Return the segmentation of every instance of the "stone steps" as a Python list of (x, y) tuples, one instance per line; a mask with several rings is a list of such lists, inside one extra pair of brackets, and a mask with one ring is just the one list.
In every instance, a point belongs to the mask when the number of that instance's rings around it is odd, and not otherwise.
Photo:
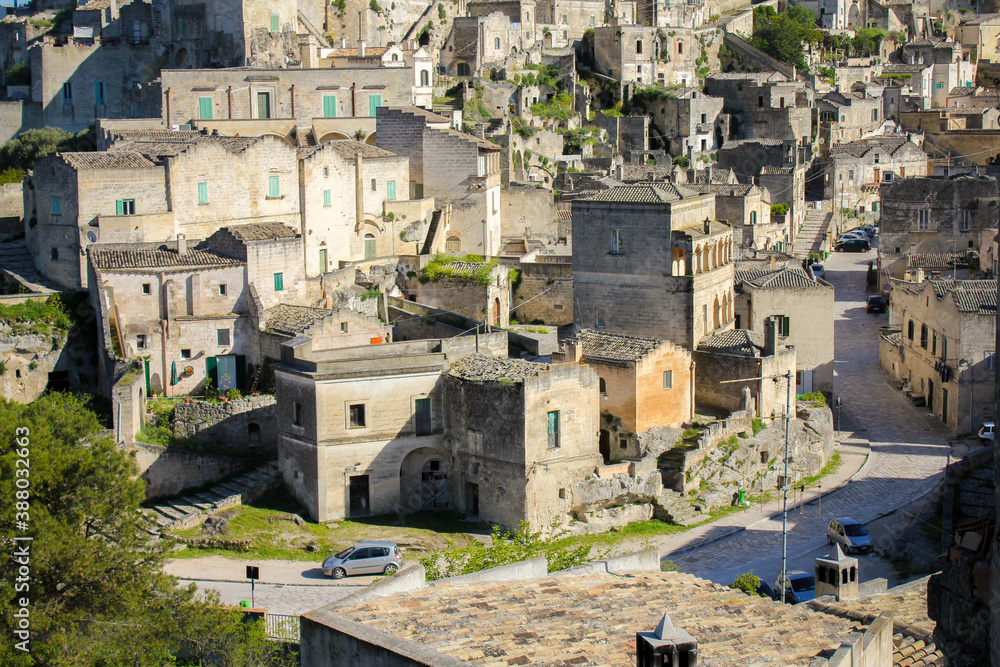
[(59, 291), (59, 286), (42, 276), (37, 270), (31, 253), (23, 241), (13, 241), (15, 242), (0, 243), (0, 267), (18, 279), (29, 292), (45, 294)]
[(681, 494), (671, 490), (664, 490), (662, 494), (658, 497), (656, 503), (659, 509), (657, 513), (658, 518), (664, 518), (678, 525), (687, 526), (701, 521), (705, 516), (692, 506)]

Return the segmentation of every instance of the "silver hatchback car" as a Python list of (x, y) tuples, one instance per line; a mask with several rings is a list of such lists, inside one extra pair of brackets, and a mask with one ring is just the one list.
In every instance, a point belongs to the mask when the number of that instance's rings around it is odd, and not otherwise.
[(380, 574), (392, 575), (401, 567), (402, 563), (401, 555), (397, 546), (394, 542), (384, 541), (362, 541), (352, 546), (323, 560), (322, 569), (324, 575), (339, 579), (349, 575)]
[(830, 522), (828, 528), (827, 543), (832, 544), (838, 542), (846, 553), (870, 553), (874, 546), (870, 535), (864, 525), (852, 518), (837, 518)]

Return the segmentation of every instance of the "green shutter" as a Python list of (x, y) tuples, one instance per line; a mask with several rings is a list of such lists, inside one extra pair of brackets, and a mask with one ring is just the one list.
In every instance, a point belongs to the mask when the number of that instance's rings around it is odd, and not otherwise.
[(206, 376), (212, 381), (213, 386), (218, 387), (217, 357), (206, 357)]
[(213, 97), (201, 97), (199, 100), (199, 115), (201, 120), (211, 120), (213, 117)]
[(274, 273), (274, 287), (275, 291), (283, 291), (283, 273)]
[(105, 104), (104, 83), (100, 81), (94, 81), (94, 87), (95, 105), (101, 105)]
[(323, 190), (323, 207), (330, 207), (332, 204), (332, 197), (331, 190)]
[(323, 105), (324, 117), (329, 118), (337, 118), (337, 98), (333, 95), (324, 95), (323, 100)]
[(279, 14), (273, 13), (270, 16), (270, 20), (271, 32), (280, 32), (280, 19)]
[(396, 181), (387, 181), (387, 199), (391, 201), (396, 199)]
[(51, 215), (61, 215), (61, 198), (52, 197), (51, 200)]
[(209, 200), (208, 197), (208, 193), (207, 182), (198, 182), (197, 184), (198, 204), (207, 204)]
[(369, 95), (370, 113), (371, 118), (376, 116), (376, 109), (382, 106), (382, 96), (373, 94)]
[(270, 176), (269, 179), (269, 198), (280, 198), (281, 194), (280, 181), (280, 176)]
[(124, 215), (124, 200), (116, 200), (116, 215)]
[(245, 355), (236, 355), (236, 387), (239, 389), (246, 389), (247, 364)]

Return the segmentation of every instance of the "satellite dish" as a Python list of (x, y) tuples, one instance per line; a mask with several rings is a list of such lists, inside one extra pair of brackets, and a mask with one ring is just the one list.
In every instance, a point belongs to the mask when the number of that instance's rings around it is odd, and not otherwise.
[(994, 85), (996, 86), (1000, 86), (1000, 78), (994, 78), (993, 81)]

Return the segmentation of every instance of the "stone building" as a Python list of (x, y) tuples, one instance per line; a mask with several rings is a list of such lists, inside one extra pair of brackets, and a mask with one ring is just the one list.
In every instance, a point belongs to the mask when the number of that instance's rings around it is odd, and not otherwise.
[(729, 139), (754, 139), (812, 141), (812, 129), (815, 100), (815, 92), (801, 83), (787, 80), (780, 73), (744, 73), (731, 72), (710, 74), (705, 81), (705, 94), (723, 99), (727, 113), (735, 115), (735, 119), (731, 122)]
[(858, 140), (883, 125), (883, 100), (881, 96), (869, 96), (862, 90), (847, 92), (831, 91), (815, 102), (819, 118), (819, 133), (822, 147), (831, 147), (837, 144)]
[(720, 148), (724, 137), (728, 136), (728, 128), (722, 110), (725, 103), (723, 99), (706, 95), (698, 88), (686, 88), (672, 92), (670, 96), (653, 99), (641, 99), (642, 106), (652, 114), (652, 123), (658, 139), (666, 145), (666, 149), (671, 155), (687, 157), (690, 162)]
[(925, 177), (901, 179), (882, 183), (880, 190), (881, 207), (880, 228), (880, 245), (887, 252), (932, 253), (952, 252), (978, 246), (981, 230), (995, 227), (998, 214), (998, 185), (994, 178), (983, 176), (963, 176), (951, 179)]
[(690, 352), (667, 341), (614, 334), (585, 328), (573, 339), (566, 340), (563, 352), (553, 354), (553, 361), (573, 362), (578, 361), (588, 365), (598, 374), (599, 382), (601, 420), (599, 438), (599, 449), (605, 463), (626, 459), (640, 459), (642, 454), (636, 435), (656, 426), (678, 426), (694, 418), (694, 379), (695, 369)]
[(733, 232), (730, 226), (717, 221), (714, 197), (668, 183), (619, 186), (573, 201), (574, 322), (578, 329), (605, 329), (611, 333), (665, 339), (691, 349), (703, 338), (733, 327)]
[(718, 166), (723, 169), (731, 169), (736, 175), (740, 183), (753, 183), (769, 191), (772, 204), (785, 203), (790, 207), (786, 217), (790, 229), (796, 229), (805, 220), (805, 188), (808, 167), (812, 160), (811, 144), (797, 144), (792, 140), (754, 139), (726, 141), (718, 152)]
[(281, 363), (275, 367), (279, 418), (279, 460), (285, 481), (295, 498), (319, 521), (450, 506), (478, 518), (513, 527), (527, 519), (535, 530), (570, 509), (556, 491), (584, 477), (602, 463), (597, 448), (598, 392), (596, 373), (580, 364), (550, 365), (507, 359), (505, 332), (449, 339), (415, 341), (329, 351), (314, 351), (310, 340), (302, 338), (284, 345)]
[(422, 272), (407, 281), (403, 290), (407, 298), (430, 307), (443, 309), (458, 314), (471, 320), (505, 328), (510, 324), (511, 296), (511, 286), (510, 269), (493, 258), (489, 261), (454, 261), (441, 268), (442, 276), (428, 280), (428, 276)]
[(536, 22), (542, 31), (549, 31), (544, 41), (546, 46), (565, 45), (572, 46), (575, 41), (582, 39), (586, 31), (606, 25), (610, 22), (609, 4), (600, 0), (542, 0), (537, 3)]
[(816, 391), (829, 393), (833, 392), (834, 334), (834, 287), (822, 280), (811, 278), (801, 268), (747, 269), (738, 266), (736, 273), (736, 326), (763, 333), (766, 322), (773, 319), (777, 324), (777, 332), (781, 342), (796, 347), (796, 392), (800, 394)]
[(952, 432), (959, 434), (974, 434), (983, 420), (994, 416), (996, 361), (997, 280), (966, 280), (932, 279), (919, 282), (892, 281), (890, 321), (898, 324), (898, 328), (884, 330), (880, 343), (880, 361), (884, 369), (897, 381), (904, 383), (904, 390), (924, 398), (928, 410), (939, 417)]
[(827, 172), (822, 180), (824, 199), (834, 199), (834, 210), (845, 208), (859, 213), (864, 212), (879, 213), (879, 193), (881, 184), (909, 177), (927, 176), (927, 154), (907, 137), (877, 137), (832, 145), (828, 160), (818, 161), (817, 165)]
[(658, 0), (654, 2), (637, 4), (636, 24), (649, 25), (660, 28), (697, 28), (705, 24), (708, 17), (704, 0), (692, 0), (682, 3), (673, 3), (668, 0)]
[(924, 106), (942, 107), (946, 106), (948, 94), (956, 87), (975, 85), (977, 63), (970, 60), (968, 53), (963, 54), (962, 44), (958, 42), (923, 38), (918, 38), (902, 45), (902, 62), (912, 65), (932, 65), (930, 90), (924, 93), (924, 99), (929, 98), (929, 104)]
[[(726, 414), (735, 410), (752, 409), (758, 417), (774, 417), (785, 413), (788, 397), (787, 372), (796, 370), (796, 351), (794, 347), (780, 344), (777, 333), (777, 323), (773, 320), (766, 320), (764, 333), (738, 329), (729, 330), (701, 341), (692, 356), (697, 367), (696, 398), (698, 405)], [(742, 378), (762, 378), (738, 382), (725, 382)], [(753, 405), (744, 405), (748, 397)]]
[(378, 113), (378, 147), (409, 159), (411, 199), (433, 197), (438, 203), (451, 203), (451, 216), (446, 249), (450, 252), (473, 252), (494, 257), (499, 253), (502, 233), (501, 218), (500, 145), (452, 129), (444, 117), (419, 109), (381, 107)]
[(495, 3), (469, 4), (470, 12), (490, 11), (486, 14), (473, 13), (469, 16), (455, 17), (450, 33), (439, 54), (439, 66), (442, 73), (450, 76), (463, 77), (486, 75), (484, 68), (501, 66), (510, 55), (532, 48), (537, 37), (533, 23), (513, 21), (506, 11), (492, 10)]
[(971, 62), (1000, 63), (1000, 14), (980, 14), (962, 22), (956, 28), (956, 41), (960, 42), (964, 52), (970, 53)]
[(716, 214), (719, 220), (727, 222), (734, 229), (734, 240), (741, 255), (750, 251), (771, 249), (789, 241), (789, 227), (786, 216), (771, 216), (771, 196), (766, 188), (745, 184), (714, 184), (692, 185), (692, 189), (714, 194), (716, 199)]
[[(707, 70), (709, 60), (716, 59), (721, 39), (715, 28), (701, 28), (699, 23), (696, 27), (675, 27), (666, 32), (662, 29), (648, 25), (613, 25), (596, 28), (594, 32), (594, 58), (597, 71), (620, 81), (636, 83), (642, 86), (659, 85), (694, 86)], [(705, 69), (698, 74), (704, 64)]]

